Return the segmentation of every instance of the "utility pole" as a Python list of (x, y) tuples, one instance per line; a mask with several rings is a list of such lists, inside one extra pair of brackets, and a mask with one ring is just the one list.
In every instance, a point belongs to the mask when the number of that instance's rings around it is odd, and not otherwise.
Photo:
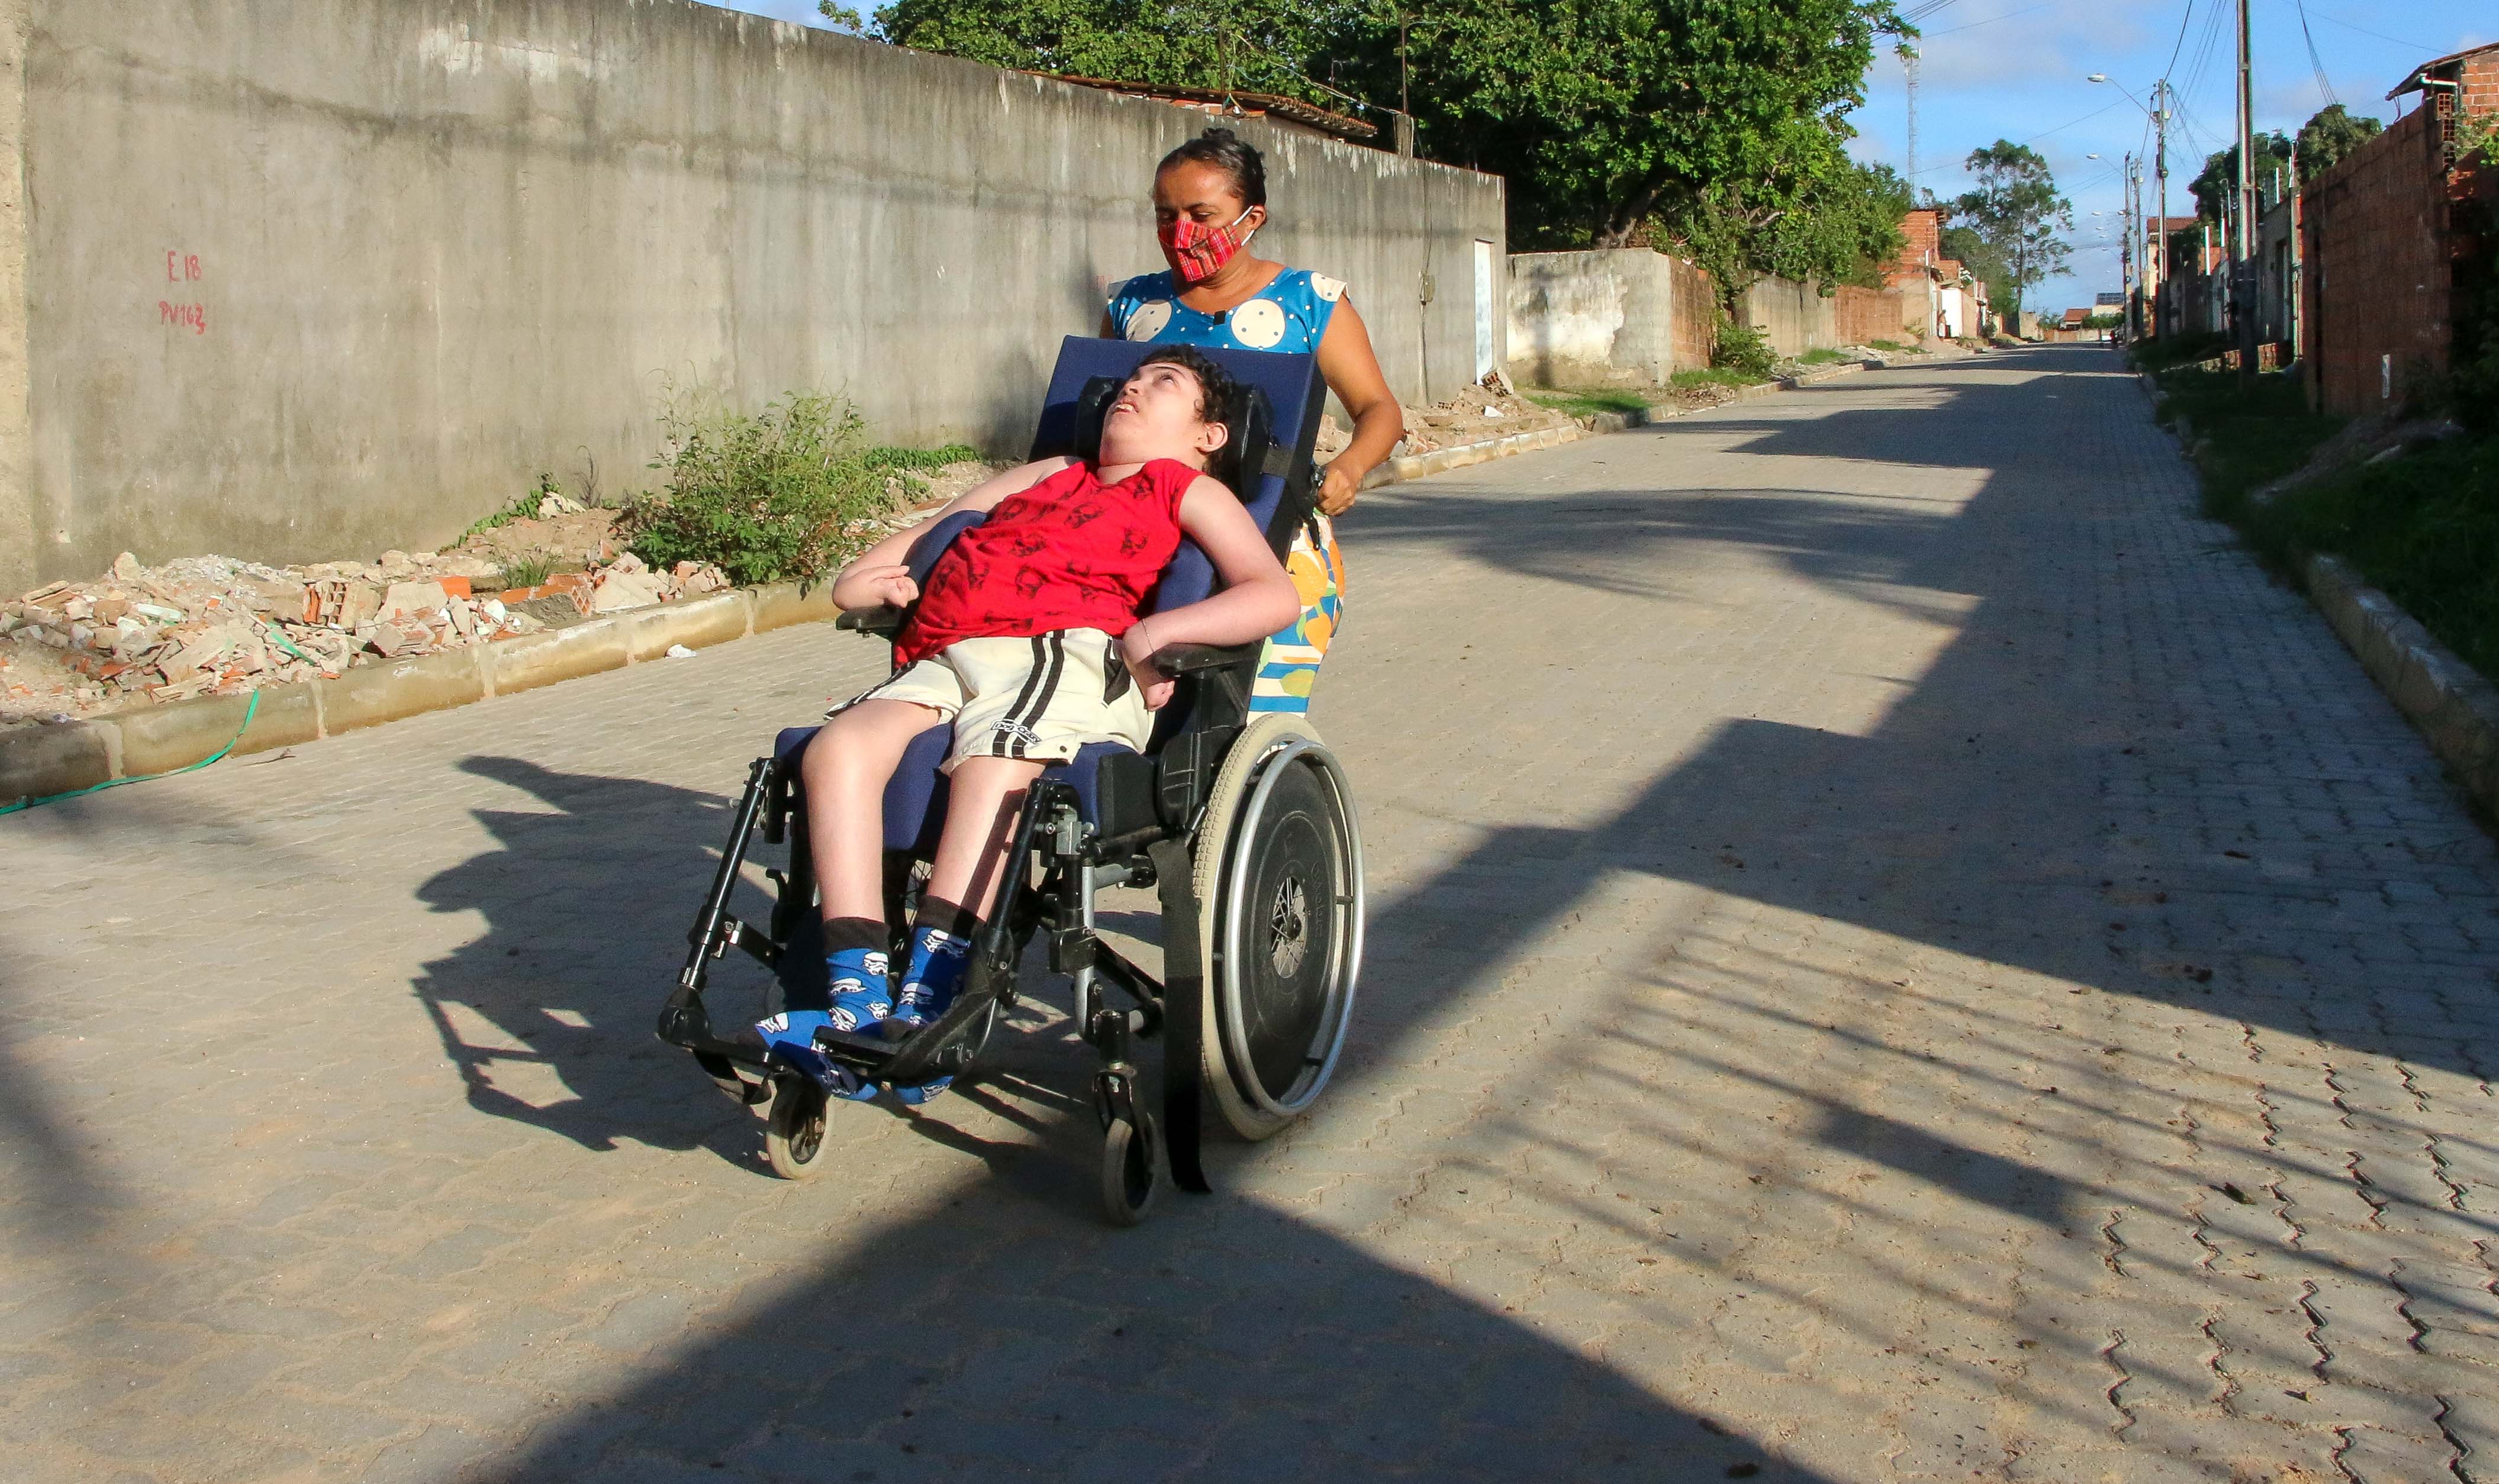
[(1918, 140), (1917, 117), (1917, 93), (1919, 78), (1919, 54), (1913, 44), (1904, 44), (1901, 52), (1904, 67), (1906, 106), (1906, 158), (1905, 175), (1913, 187), (1917, 172)]
[(2125, 156), (2125, 192), (2128, 229), (2125, 235), (2123, 250), (2126, 259), (2126, 326), (2129, 342), (2142, 339), (2143, 307), (2148, 296), (2148, 258), (2142, 232), (2143, 221), (2140, 161), (2130, 152)]
[(2164, 78), (2157, 82), (2155, 90), (2156, 158), (2159, 221), (2158, 227), (2159, 250), (2158, 281), (2159, 298), (2156, 305), (2153, 334), (2163, 334), (2158, 307), (2168, 302), (2171, 277), (2170, 246), (2166, 206), (2166, 184), (2169, 174), (2166, 159), (2166, 124), (2169, 114), (2166, 103), (2168, 85)]
[(2255, 238), (2256, 217), (2249, 0), (2237, 0), (2238, 73), (2237, 78), (2238, 161), (2236, 187), (2236, 231), (2232, 246), (2231, 304), (2240, 357), (2240, 380), (2248, 384), (2256, 373)]

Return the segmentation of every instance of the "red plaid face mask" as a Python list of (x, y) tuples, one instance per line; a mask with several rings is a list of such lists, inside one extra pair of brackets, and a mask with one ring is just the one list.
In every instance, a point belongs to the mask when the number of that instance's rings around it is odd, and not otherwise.
[(1247, 216), (1249, 208), (1231, 224), (1217, 227), (1187, 219), (1177, 219), (1158, 226), (1157, 237), (1174, 271), (1185, 284), (1196, 284), (1212, 276), (1242, 247), (1255, 231), (1235, 236), (1233, 230)]

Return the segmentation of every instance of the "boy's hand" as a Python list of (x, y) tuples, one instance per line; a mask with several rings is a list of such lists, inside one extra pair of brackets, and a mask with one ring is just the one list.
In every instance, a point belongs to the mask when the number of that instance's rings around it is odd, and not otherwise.
[(843, 573), (834, 584), (833, 598), (837, 606), (847, 611), (882, 605), (906, 606), (917, 598), (919, 591), (906, 566), (898, 563), (864, 566)]
[(1125, 631), (1120, 641), (1120, 654), (1149, 709), (1158, 710), (1168, 703), (1176, 689), (1176, 682), (1152, 664), (1153, 642), (1147, 636), (1147, 625), (1140, 621)]

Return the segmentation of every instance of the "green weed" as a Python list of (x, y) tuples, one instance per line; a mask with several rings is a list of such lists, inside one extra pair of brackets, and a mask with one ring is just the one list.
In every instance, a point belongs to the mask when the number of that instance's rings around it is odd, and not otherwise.
[(548, 554), (535, 552), (506, 560), (503, 566), (503, 579), (507, 589), (521, 589), (537, 587), (543, 584), (553, 572), (554, 561)]
[(1712, 368), (1739, 372), (1748, 382), (1761, 382), (1773, 379), (1777, 359), (1762, 332), (1747, 326), (1725, 324), (1719, 327), (1711, 357)]
[(930, 450), (885, 446), (869, 448), (861, 456), (861, 462), (867, 469), (879, 471), (934, 471), (953, 464), (981, 460), (980, 452), (968, 445), (957, 443)]
[(463, 533), (462, 540), (495, 529), (516, 520), (534, 518), (546, 495), (561, 492), (552, 473), (541, 472), (536, 488), (516, 498), (510, 504), (472, 523)]
[(2452, 439), (2379, 464), (2366, 464), (2284, 495), (2250, 512), (2247, 527), (2252, 540), (2279, 561), (2321, 551), (2342, 557), (2483, 675), (2499, 675), (2499, 438)]
[(884, 469), (869, 467), (863, 421), (847, 402), (832, 396), (795, 392), (756, 413), (735, 413), (698, 392), (672, 392), (660, 414), (667, 451), (649, 466), (661, 473), (662, 488), (628, 501), (617, 525), (634, 552), (656, 567), (689, 560), (714, 562), (738, 585), (828, 573), (866, 543), (860, 528), (891, 509)]

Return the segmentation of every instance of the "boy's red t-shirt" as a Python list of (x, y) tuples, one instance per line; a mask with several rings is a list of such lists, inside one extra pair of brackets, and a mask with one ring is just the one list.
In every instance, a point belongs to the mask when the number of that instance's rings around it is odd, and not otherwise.
[(1116, 638), (1133, 625), (1181, 540), (1180, 500), (1200, 472), (1168, 459), (1151, 461), (1126, 478), (1106, 487), (1090, 465), (1076, 464), (999, 502), (983, 523), (961, 533), (937, 562), (895, 646), (896, 664), (908, 664), (966, 638), (1027, 636), (1077, 628), (1098, 629)]

